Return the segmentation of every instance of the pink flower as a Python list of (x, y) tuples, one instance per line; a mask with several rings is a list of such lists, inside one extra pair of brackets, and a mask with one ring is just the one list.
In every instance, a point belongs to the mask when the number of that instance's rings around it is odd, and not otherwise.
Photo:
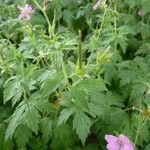
[(93, 10), (96, 10), (100, 5), (100, 0), (97, 0), (95, 5), (93, 6)]
[(129, 139), (125, 136), (121, 134), (122, 135), (118, 135), (120, 136), (118, 137), (111, 135), (105, 135), (105, 139), (108, 143), (107, 146), (107, 150), (134, 150), (134, 148)]
[(19, 20), (26, 19), (26, 20), (30, 20), (31, 19), (31, 15), (33, 11), (32, 6), (27, 4), (23, 7), (17, 6), (18, 10), (20, 10), (20, 15), (18, 17)]

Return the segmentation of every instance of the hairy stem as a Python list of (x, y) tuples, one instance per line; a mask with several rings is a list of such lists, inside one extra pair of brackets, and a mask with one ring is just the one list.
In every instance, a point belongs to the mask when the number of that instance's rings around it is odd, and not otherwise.
[(149, 119), (145, 119), (143, 123), (140, 122), (138, 126), (138, 128), (136, 132), (136, 137), (135, 138), (134, 145), (136, 145), (139, 135), (140, 131), (143, 127), (147, 121)]
[[(117, 24), (116, 15), (114, 18), (114, 30), (116, 36), (117, 33)], [(114, 45), (115, 43), (114, 47), (115, 53), (117, 49), (117, 41), (115, 39), (115, 41)], [(116, 4), (116, 2), (114, 2), (114, 10), (117, 11)]]
[(45, 8), (43, 9), (36, 0), (33, 0), (33, 1), (37, 8), (41, 10), (45, 18), (48, 25), (48, 34), (51, 35), (52, 33), (51, 29), (52, 27), (52, 26), (46, 13)]
[[(103, 28), (106, 15), (107, 11), (107, 8), (105, 8), (104, 13), (102, 19), (101, 26), (100, 27), (97, 32), (96, 31), (94, 34), (92, 38), (93, 40), (95, 38), (98, 31), (98, 35), (97, 38), (98, 39)], [(87, 64), (88, 66), (90, 62), (93, 54), (94, 52), (93, 48), (91, 54), (91, 56), (90, 54)], [(93, 44), (93, 43), (92, 42), (92, 44)]]
[(78, 50), (78, 58), (77, 62), (79, 69), (82, 69), (82, 48), (81, 41), (82, 35), (81, 30), (78, 31), (79, 37)]

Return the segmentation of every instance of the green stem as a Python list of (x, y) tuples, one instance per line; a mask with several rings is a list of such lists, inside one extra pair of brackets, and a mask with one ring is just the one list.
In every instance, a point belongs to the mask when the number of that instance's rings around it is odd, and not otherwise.
[[(114, 18), (114, 26), (115, 36), (117, 33), (117, 24), (116, 15)], [(114, 45), (115, 43), (114, 47), (115, 53), (117, 49), (117, 42), (115, 38), (115, 42)], [(117, 9), (116, 6), (116, 2), (114, 2), (114, 7), (115, 13)]]
[[(98, 30), (98, 34), (97, 39), (98, 39), (102, 30), (104, 23), (107, 10), (107, 8), (105, 8), (102, 20), (100, 28)], [(94, 52), (93, 48), (92, 50), (91, 55), (90, 54), (87, 64), (88, 66), (90, 62), (93, 54)], [(94, 34), (92, 38), (93, 40), (96, 36), (97, 32), (95, 33)]]
[[(67, 82), (68, 82), (68, 85), (70, 85), (68, 78), (68, 77), (64, 64), (63, 60), (62, 63), (62, 67), (63, 73)], [(70, 89), (70, 87), (68, 86), (69, 91)]]
[(24, 88), (22, 88), (23, 92), (23, 96), (25, 101), (27, 101), (27, 96), (26, 92)]
[(4, 60), (3, 53), (2, 51), (3, 47), (0, 47), (1, 51), (0, 49), (0, 56), (3, 64)]
[(82, 47), (81, 42), (82, 34), (80, 29), (78, 33), (79, 34), (79, 38), (78, 51), (78, 60), (77, 62), (79, 69), (83, 70), (82, 69)]
[(107, 8), (105, 8), (102, 20), (100, 28), (98, 31), (98, 39), (99, 37), (101, 32), (104, 24), (106, 13), (107, 12)]
[(135, 145), (136, 145), (139, 135), (141, 128), (144, 126), (148, 119), (145, 119), (143, 123), (141, 125), (141, 122), (140, 122), (137, 130), (135, 139), (134, 144)]
[(84, 79), (82, 78), (78, 78), (80, 79), (76, 81), (72, 86), (73, 87), (74, 87)]
[(65, 65), (64, 67), (64, 62), (62, 62), (62, 69), (65, 77), (67, 81), (68, 80), (68, 76), (66, 72)]
[(51, 34), (51, 24), (47, 15), (45, 11), (42, 11), (46, 19), (48, 26), (48, 32), (50, 36)]
[(33, 0), (33, 1), (35, 4), (37, 8), (41, 10), (45, 18), (48, 25), (48, 32), (50, 36), (51, 34), (51, 28), (52, 26), (46, 13), (45, 9), (42, 8), (36, 0)]

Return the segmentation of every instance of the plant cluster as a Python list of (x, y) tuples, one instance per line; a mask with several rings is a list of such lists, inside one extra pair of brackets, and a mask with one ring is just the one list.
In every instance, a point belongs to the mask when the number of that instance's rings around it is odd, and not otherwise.
[(120, 150), (119, 146), (124, 150), (142, 150), (150, 150), (150, 0), (49, 0), (0, 0), (0, 150), (68, 150), (106, 150)]

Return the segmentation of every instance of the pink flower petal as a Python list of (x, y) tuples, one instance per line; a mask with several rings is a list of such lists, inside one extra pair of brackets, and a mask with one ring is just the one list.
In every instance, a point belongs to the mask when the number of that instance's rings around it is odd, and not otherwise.
[(25, 10), (28, 10), (29, 5), (27, 3), (24, 7)]
[(112, 142), (116, 142), (118, 139), (118, 138), (112, 135), (105, 135), (105, 139), (108, 143)]
[(125, 136), (121, 134), (120, 136), (119, 134), (119, 139), (122, 139), (124, 142), (129, 143), (130, 143), (129, 139)]
[(27, 4), (23, 7), (19, 7), (21, 6), (16, 7), (20, 10), (20, 16), (19, 14), (18, 19), (21, 19), (19, 20), (23, 19), (30, 20), (31, 19), (32, 11), (33, 13), (32, 6)]
[(18, 17), (19, 21), (20, 20), (24, 18), (23, 14), (20, 14)]
[(26, 17), (26, 20), (30, 20), (31, 19), (31, 15), (26, 15), (25, 19)]
[(28, 10), (32, 11), (32, 6), (30, 5), (28, 5)]
[(134, 149), (133, 145), (129, 143), (130, 144), (126, 144), (122, 146), (121, 150), (134, 150)]
[(121, 134), (121, 135), (118, 136), (120, 137), (116, 137), (112, 135), (105, 135), (105, 138), (108, 143), (107, 146), (107, 150), (134, 150), (134, 148), (128, 137), (124, 136), (126, 135)]
[(112, 142), (107, 145), (107, 150), (120, 150), (120, 145), (116, 142)]

